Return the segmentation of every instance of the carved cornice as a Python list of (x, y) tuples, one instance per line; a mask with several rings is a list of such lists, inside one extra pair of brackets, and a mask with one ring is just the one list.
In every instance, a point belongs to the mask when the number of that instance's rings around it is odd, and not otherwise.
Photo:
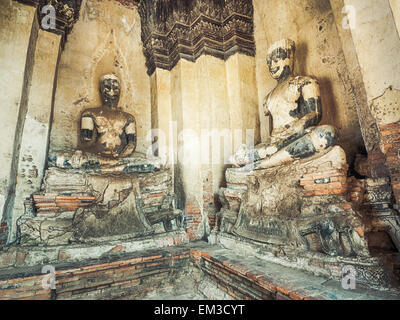
[(140, 1), (141, 0), (114, 0), (116, 1), (123, 5), (127, 7), (137, 7)]
[[(68, 34), (72, 29), (74, 24), (79, 17), (79, 13), (81, 5), (81, 0), (18, 0), (18, 1), (29, 5), (33, 5), (37, 7), (37, 11), (39, 24), (41, 28), (47, 31), (62, 35), (62, 43), (63, 45)], [(42, 24), (43, 19), (49, 13), (43, 8), (46, 6), (52, 6), (55, 8), (56, 16), (56, 24), (55, 28), (44, 28)]]
[(224, 60), (238, 52), (251, 56), (255, 55), (254, 31), (253, 22), (253, 8), (251, 0), (142, 0), (139, 5), (139, 13), (141, 17), (143, 50), (145, 55), (148, 74), (151, 75), (157, 67), (164, 69), (171, 70), (181, 58), (191, 61), (196, 61), (202, 54), (208, 54)]

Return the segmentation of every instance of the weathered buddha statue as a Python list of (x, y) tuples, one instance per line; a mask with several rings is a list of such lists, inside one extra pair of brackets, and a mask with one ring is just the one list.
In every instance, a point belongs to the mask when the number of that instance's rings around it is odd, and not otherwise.
[(106, 75), (100, 78), (100, 88), (103, 104), (101, 107), (85, 110), (82, 115), (81, 120), (81, 126), (80, 133), (83, 144), (83, 148), (88, 152), (95, 153), (103, 157), (118, 158), (123, 158), (131, 155), (134, 151), (136, 147), (136, 123), (134, 117), (127, 113), (122, 111), (117, 108), (120, 96), (120, 92), (121, 88), (119, 79), (113, 75)]
[(293, 76), (294, 64), (295, 43), (291, 40), (285, 39), (273, 44), (268, 51), (267, 63), (271, 76), (278, 81), (278, 85), (272, 90), (266, 98), (263, 107), (265, 115), (272, 117), (272, 127), (270, 131), (270, 141), (258, 145), (253, 148), (245, 146), (240, 147), (238, 151), (231, 157), (231, 163), (236, 167), (244, 167), (237, 170), (244, 171), (258, 169), (264, 169), (289, 163), (299, 159), (307, 158), (328, 148), (336, 143), (337, 136), (334, 127), (327, 125), (315, 126), (321, 121), (321, 102), (319, 85), (317, 80), (308, 76)]
[(129, 166), (138, 163), (138, 157), (131, 158), (136, 148), (137, 137), (136, 132), (136, 122), (134, 117), (118, 108), (121, 90), (120, 80), (114, 74), (108, 74), (100, 77), (100, 92), (103, 104), (100, 107), (87, 109), (82, 113), (80, 121), (80, 130), (81, 150), (76, 150), (73, 154), (67, 153), (61, 153), (54, 155), (50, 155), (50, 163), (60, 168), (67, 168), (97, 170), (103, 172), (124, 172), (129, 171)]

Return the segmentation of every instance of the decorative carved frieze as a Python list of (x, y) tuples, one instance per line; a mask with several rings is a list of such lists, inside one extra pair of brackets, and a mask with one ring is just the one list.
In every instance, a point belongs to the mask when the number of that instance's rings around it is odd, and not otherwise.
[(140, 0), (115, 0), (118, 2), (123, 5), (127, 7), (135, 7), (139, 4)]
[[(82, 0), (20, 0), (18, 1), (29, 5), (33, 5), (37, 7), (38, 19), (40, 27), (45, 30), (51, 32), (62, 35), (62, 44), (64, 44), (67, 36), (72, 29), (73, 25), (79, 17), (79, 13), (81, 5)], [(52, 16), (51, 18), (52, 11), (51, 7), (55, 9), (55, 25), (52, 25)]]
[(196, 61), (202, 54), (208, 54), (224, 60), (238, 52), (251, 56), (255, 56), (255, 50), (252, 1), (244, 0), (142, 0), (139, 5), (139, 13), (141, 17), (142, 39), (148, 74), (152, 74), (157, 67), (164, 69), (171, 70), (181, 58), (191, 61)]

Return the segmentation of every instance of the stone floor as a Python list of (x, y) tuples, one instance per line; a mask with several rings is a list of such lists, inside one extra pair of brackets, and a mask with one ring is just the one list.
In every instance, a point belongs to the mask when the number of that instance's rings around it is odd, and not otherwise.
[(341, 300), (400, 300), (400, 289), (395, 288), (382, 291), (374, 289), (363, 287), (359, 285), (353, 290), (347, 290), (343, 289), (340, 281), (320, 277), (298, 270), (261, 260), (257, 258), (236, 253), (230, 250), (216, 246), (209, 246), (203, 243), (198, 243), (191, 246), (192, 250), (200, 251), (216, 260), (223, 262), (228, 265), (235, 267), (248, 275), (250, 273), (267, 279), (276, 287), (282, 289), (283, 292), (292, 293), (292, 297), (302, 299)]
[(157, 293), (157, 292), (150, 294), (145, 298), (148, 300), (208, 300), (208, 298), (204, 295), (199, 292), (194, 291), (191, 289), (187, 290), (181, 290), (174, 292)]
[[(130, 252), (111, 252), (99, 259), (56, 265), (57, 277), (56, 299), (114, 299), (163, 300), (222, 300), (235, 299), (300, 300), (400, 300), (400, 290), (395, 288), (383, 290), (370, 289), (357, 284), (354, 290), (343, 290), (340, 281), (318, 276), (263, 260), (250, 255), (240, 254), (217, 245), (211, 245), (205, 242), (193, 242), (187, 244), (159, 249)], [(0, 270), (0, 299), (8, 299), (21, 298), (28, 289), (33, 293), (24, 298), (36, 298), (40, 291), (43, 299), (50, 299), (50, 292), (42, 292), (41, 285), (41, 264), (34, 267), (11, 268)], [(116, 284), (131, 291), (123, 296), (118, 293), (109, 296), (108, 293)], [(140, 285), (144, 294), (137, 296)]]

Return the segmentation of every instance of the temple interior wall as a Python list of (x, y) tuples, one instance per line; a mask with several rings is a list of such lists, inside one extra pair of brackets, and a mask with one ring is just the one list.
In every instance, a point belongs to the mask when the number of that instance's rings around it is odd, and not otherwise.
[(400, 40), (395, 17), (397, 17), (399, 8), (393, 1), (378, 1), (367, 3), (363, 1), (353, 0), (345, 0), (345, 4), (354, 8), (356, 13), (355, 18), (355, 26), (351, 30), (354, 46), (361, 69), (367, 96), (368, 104), (374, 117), (379, 125), (385, 125), (396, 122), (400, 120), (400, 108), (399, 104), (400, 92), (400, 61), (397, 59), (400, 48)]
[(15, 184), (17, 173), (17, 163), (21, 138), (27, 107), (27, 100), (34, 61), (33, 56), (38, 30), (35, 12), (35, 8), (17, 3), (13, 1), (0, 1), (0, 68), (2, 71), (0, 75), (0, 87), (2, 88), (0, 96), (2, 126), (0, 128), (1, 137), (0, 142), (0, 211), (3, 215), (2, 221), (8, 218), (4, 212), (15, 192)]
[(68, 38), (61, 57), (57, 82), (58, 84), (54, 107), (54, 118), (52, 126), (50, 151), (57, 151), (69, 149), (76, 149), (79, 145), (79, 123), (81, 112), (85, 109), (101, 106), (98, 80), (104, 74), (113, 72), (120, 77), (122, 86), (119, 106), (122, 110), (131, 114), (135, 117), (137, 124), (137, 151), (145, 153), (152, 142), (145, 138), (151, 128), (151, 115), (150, 80), (146, 73), (145, 60), (143, 55), (140, 32), (140, 18), (136, 8), (129, 8), (114, 1), (104, 1), (82, 0), (80, 16)]
[(15, 234), (15, 227), (17, 219), (24, 213), (24, 202), (28, 195), (37, 192), (41, 186), (46, 167), (52, 116), (52, 109), (56, 84), (57, 65), (59, 60), (61, 35), (50, 33), (40, 29), (38, 35), (36, 42), (36, 48), (34, 56), (34, 62), (27, 105), (27, 109), (21, 139), (17, 168), (17, 177), (15, 185), (15, 196), (8, 209), (9, 219), (11, 226), (11, 234)]
[[(16, 187), (19, 206), (16, 210), (22, 211), (21, 200), (40, 185), (48, 146), (52, 152), (79, 148), (79, 121), (82, 110), (101, 105), (97, 79), (103, 74), (113, 72), (121, 78), (122, 92), (119, 107), (136, 117), (138, 136), (137, 151), (145, 153), (154, 141), (162, 139), (160, 133), (150, 133), (151, 128), (163, 131), (167, 148), (158, 151), (174, 169), (175, 189), (183, 206), (190, 204), (199, 209), (201, 215), (195, 218), (196, 223), (205, 226), (206, 217), (215, 213), (215, 193), (225, 184), (224, 173), (227, 166), (223, 139), (229, 139), (233, 151), (238, 145), (252, 140), (257, 143), (268, 138), (269, 121), (261, 111), (263, 100), (276, 84), (269, 74), (266, 62), (267, 48), (275, 41), (287, 37), (297, 42), (295, 74), (315, 76), (320, 82), (323, 113), (322, 124), (333, 124), (338, 130), (340, 141), (350, 163), (358, 151), (365, 146), (369, 152), (379, 142), (378, 131), (368, 131), (372, 125), (385, 125), (399, 121), (400, 64), (397, 57), (400, 49), (399, 28), (400, 8), (396, 0), (382, 0), (371, 3), (360, 0), (335, 0), (275, 1), (253, 0), (256, 50), (256, 57), (236, 53), (225, 61), (208, 55), (203, 55), (194, 62), (181, 59), (171, 71), (157, 69), (150, 77), (147, 73), (141, 38), (140, 18), (136, 6), (126, 7), (116, 1), (83, 0), (79, 17), (59, 57), (59, 36), (38, 29), (34, 7), (21, 4), (15, 1), (2, 1), (0, 13), (0, 86), (7, 89), (0, 96), (4, 120), (1, 128), (0, 155), (0, 211), (14, 197)], [(346, 4), (356, 9), (356, 27), (348, 29), (343, 27), (343, 8)], [(24, 168), (24, 156), (35, 153), (32, 164)], [(24, 176), (23, 168), (37, 177)], [(201, 139), (208, 136), (205, 146)], [(20, 190), (17, 181), (18, 173), (20, 177)], [(240, 133), (239, 138), (235, 137), (235, 130)]]
[[(204, 226), (205, 218), (215, 213), (214, 197), (221, 185), (225, 183), (224, 172), (228, 164), (228, 158), (234, 148), (247, 141), (252, 144), (260, 141), (258, 125), (259, 121), (255, 77), (255, 58), (236, 53), (226, 61), (221, 60), (211, 56), (202, 56), (195, 62), (190, 62), (183, 59), (169, 72), (157, 69), (152, 76), (152, 121), (164, 134), (168, 148), (159, 150), (167, 159), (168, 163), (173, 164), (175, 169), (176, 192), (179, 196), (181, 203), (199, 208), (202, 214), (195, 219)], [(160, 135), (155, 131), (155, 136), (160, 140)]]

